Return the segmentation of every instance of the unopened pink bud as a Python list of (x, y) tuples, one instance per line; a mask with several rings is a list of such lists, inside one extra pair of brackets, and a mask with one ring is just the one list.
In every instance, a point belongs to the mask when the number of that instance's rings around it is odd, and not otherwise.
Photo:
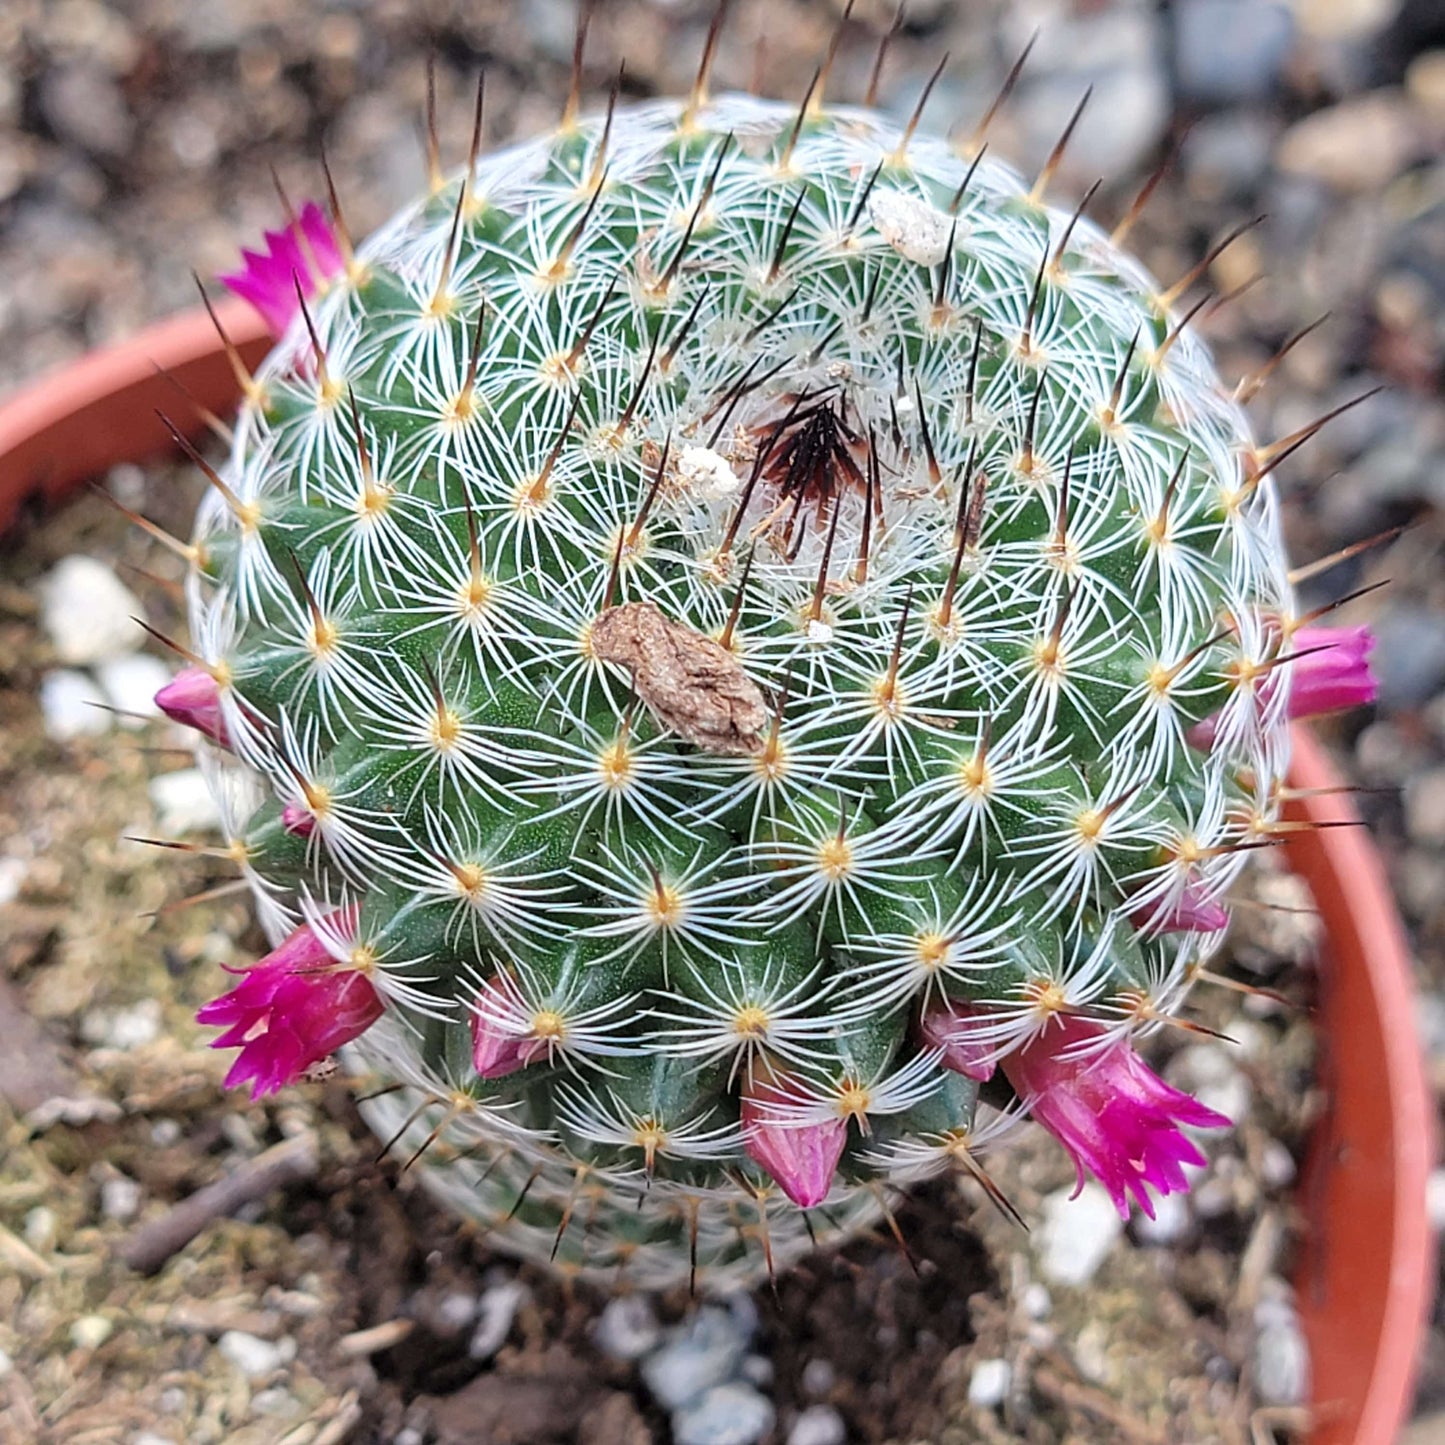
[(1176, 900), (1163, 908), (1158, 904), (1146, 905), (1134, 910), (1130, 916), (1135, 925), (1157, 933), (1194, 931), (1199, 932), (1219, 932), (1228, 927), (1230, 916), (1227, 909), (1218, 901), (1207, 896), (1195, 885), (1187, 885)]
[(926, 1006), (919, 1019), (919, 1033), (925, 1047), (940, 1050), (939, 1061), (943, 1066), (978, 1082), (987, 1082), (995, 1072), (998, 1047), (979, 1038), (976, 1020), (980, 1016), (965, 1005), (952, 1003), (944, 999), (936, 999)]
[(309, 838), (314, 832), (316, 825), (315, 816), (307, 809), (295, 803), (287, 803), (283, 808), (281, 816), (282, 825), (285, 831), (294, 836)]
[(480, 989), (470, 1012), (473, 1065), (479, 1077), (489, 1080), (499, 1079), (521, 1070), (545, 1054), (545, 1046), (527, 1032), (519, 1032), (512, 1026), (517, 1016), (516, 1002), (498, 982), (489, 979)]
[(1290, 642), (1297, 659), (1284, 665), (1288, 671), (1289, 698), (1288, 709), (1291, 718), (1302, 718), (1374, 702), (1378, 692), (1378, 682), (1371, 671), (1368, 656), (1376, 641), (1370, 627), (1348, 628), (1325, 628), (1303, 627), (1295, 631)]
[(230, 743), (221, 706), (219, 684), (207, 669), (193, 666), (184, 669), (155, 694), (155, 705), (167, 716), (179, 723), (194, 728), (223, 747), (229, 747)]
[[(1289, 655), (1272, 668), (1259, 684), (1261, 698), (1274, 698), (1282, 686), (1288, 689), (1287, 714), (1293, 720), (1373, 703), (1378, 694), (1378, 684), (1367, 659), (1375, 644), (1374, 632), (1366, 626), (1350, 628), (1298, 627), (1289, 638)], [(1213, 714), (1189, 729), (1185, 736), (1191, 746), (1206, 753), (1212, 749), (1219, 725), (1219, 714)]]
[(740, 1110), (745, 1152), (772, 1177), (787, 1197), (801, 1209), (819, 1205), (828, 1195), (846, 1142), (847, 1120), (842, 1118), (816, 1123), (795, 1122), (787, 1118), (786, 1109), (798, 1101), (787, 1087), (787, 1078), (765, 1063), (755, 1061), (743, 1083)]

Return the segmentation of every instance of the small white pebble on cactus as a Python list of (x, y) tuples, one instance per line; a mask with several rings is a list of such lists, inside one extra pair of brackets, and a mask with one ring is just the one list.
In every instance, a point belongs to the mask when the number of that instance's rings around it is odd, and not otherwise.
[(1267, 455), (1167, 290), (1084, 216), (1055, 209), (1003, 162), (816, 93), (803, 108), (748, 96), (709, 98), (704, 74), (691, 101), (620, 105), (443, 177), (361, 247), (310, 204), (228, 283), (284, 332), (247, 390), (228, 463), (213, 473), (190, 553), (194, 655), (158, 705), (207, 737), (219, 789), (244, 774), (268, 801), (229, 830), (277, 949), (204, 1013), (257, 1093), (292, 1083), (332, 1049), (379, 1082), (365, 1110), (500, 1247), (644, 1283), (741, 1278), (872, 1220), (892, 1189), (975, 1156), (1002, 1128), (973, 1118), (981, 1081), (1016, 1090), (1004, 1124), (1032, 1110), (1124, 1208), (1183, 1188), (1199, 1153), (1179, 1130), (1228, 1122), (1162, 1084), (1133, 1052), (1133, 1034), (1173, 1012), (1228, 922), (1228, 885), (1277, 817), (1292, 715), (1369, 699), (1368, 638), (1297, 620)]

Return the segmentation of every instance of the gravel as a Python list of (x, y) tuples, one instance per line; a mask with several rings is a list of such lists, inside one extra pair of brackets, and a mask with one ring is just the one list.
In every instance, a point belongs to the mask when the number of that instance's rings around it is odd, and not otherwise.
[(1040, 1271), (1051, 1283), (1076, 1287), (1088, 1284), (1122, 1235), (1124, 1225), (1108, 1193), (1100, 1184), (1090, 1181), (1076, 1194), (1070, 1187), (1050, 1194), (1042, 1201), (1043, 1225), (1036, 1233)]
[(741, 1326), (731, 1311), (711, 1306), (700, 1308), (687, 1323), (670, 1331), (666, 1342), (647, 1358), (642, 1367), (643, 1379), (660, 1405), (673, 1411), (695, 1400), (711, 1387), (727, 1381), (738, 1372), (747, 1352), (751, 1332)]
[(42, 623), (59, 660), (70, 667), (98, 664), (118, 654), (133, 652), (143, 638), (134, 619), (145, 614), (141, 602), (104, 563), (81, 554), (65, 558), (41, 583)]
[(490, 1359), (505, 1343), (511, 1331), (518, 1309), (528, 1295), (527, 1287), (514, 1281), (491, 1286), (482, 1296), (475, 1309), (477, 1324), (468, 1344), (468, 1355), (475, 1360)]
[(967, 1397), (970, 1404), (981, 1409), (992, 1409), (1002, 1405), (1007, 1398), (1012, 1382), (1013, 1372), (1008, 1360), (992, 1358), (978, 1361), (973, 1367), (969, 1379)]
[(217, 804), (199, 768), (188, 768), (155, 776), (149, 784), (150, 800), (156, 811), (156, 826), (163, 837), (169, 838), (179, 834), (210, 831), (219, 828), (222, 820)]
[(755, 1388), (745, 1382), (730, 1382), (709, 1389), (689, 1405), (674, 1412), (672, 1420), (673, 1445), (752, 1445), (771, 1430), (776, 1413), (771, 1402)]
[(651, 1300), (644, 1294), (618, 1296), (608, 1301), (599, 1314), (593, 1330), (593, 1338), (599, 1350), (610, 1358), (622, 1361), (637, 1360), (652, 1351), (661, 1340), (661, 1332)]
[(847, 1438), (847, 1426), (841, 1415), (830, 1405), (823, 1404), (811, 1406), (798, 1415), (788, 1432), (786, 1445), (843, 1445)]
[(103, 734), (110, 729), (111, 719), (106, 710), (107, 698), (101, 688), (88, 674), (71, 669), (54, 669), (45, 674), (40, 683), (39, 700), (46, 735), (55, 741), (67, 744), (81, 738)]

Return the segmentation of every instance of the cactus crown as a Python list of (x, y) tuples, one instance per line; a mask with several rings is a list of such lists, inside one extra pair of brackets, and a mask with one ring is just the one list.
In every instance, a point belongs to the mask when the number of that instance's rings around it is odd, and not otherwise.
[(1244, 842), (1271, 822), (1285, 757), (1286, 689), (1271, 685), (1293, 614), (1270, 483), (1204, 348), (1151, 278), (1087, 219), (1052, 209), (1009, 168), (861, 110), (730, 98), (621, 108), (479, 161), (386, 225), (296, 321), (254, 380), (230, 457), (200, 512), (192, 602), (198, 651), (220, 692), (214, 772), (268, 930), (312, 946), (301, 971), (369, 980), (379, 999), (353, 1048), (361, 1065), (405, 1087), (368, 1105), (382, 1132), (407, 1131), (439, 1188), (516, 1250), (662, 1282), (701, 1264), (724, 1278), (872, 1215), (887, 1187), (943, 1168), (978, 1144), (977, 1080), (1061, 1019), (1093, 1021), (1079, 1049), (1102, 1051), (1174, 1009), (1208, 947)]

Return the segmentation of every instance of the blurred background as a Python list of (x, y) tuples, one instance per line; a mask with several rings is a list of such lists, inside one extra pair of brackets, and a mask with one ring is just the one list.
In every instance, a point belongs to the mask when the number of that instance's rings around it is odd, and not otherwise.
[[(1390, 583), (1339, 614), (1378, 629), (1379, 707), (1326, 726), (1385, 855), (1420, 962), (1420, 1030), (1445, 1097), (1445, 211), (1445, 2), (1425, 0), (910, 0), (881, 72), (879, 103), (906, 115), (944, 51), (952, 57), (923, 120), (933, 130), (971, 127), (1032, 33), (1039, 35), (1018, 93), (990, 134), (991, 148), (1029, 172), (1041, 165), (1086, 87), (1094, 89), (1052, 191), (1064, 208), (1102, 176), (1090, 213), (1107, 224), (1124, 211), (1145, 177), (1172, 151), (1178, 155), (1130, 240), (1156, 275), (1172, 281), (1239, 220), (1266, 218), (1216, 261), (1210, 277), (1223, 301), (1200, 316), (1227, 378), (1253, 370), (1324, 312), (1329, 318), (1291, 349), (1251, 408), (1261, 437), (1280, 437), (1376, 385), (1383, 391), (1335, 420), (1280, 473), (1294, 557), (1306, 561), (1395, 526), (1406, 531), (1312, 584), (1318, 603), (1387, 578)], [(422, 179), (420, 128), (427, 56), (436, 56), (444, 155), (461, 160), (476, 70), (486, 69), (489, 145), (553, 125), (569, 83), (575, 0), (328, 0), (4, 0), (0, 5), (0, 392), (196, 300), (192, 270), (209, 279), (281, 217), (271, 169), (295, 198), (320, 194), (323, 143), (353, 231), (362, 235), (412, 196)], [(317, 1399), (365, 1401), (374, 1418), (328, 1437), (257, 1388), (184, 1436), (145, 1418), (161, 1386), (125, 1385), (127, 1416), (106, 1420), (107, 1390), (82, 1359), (70, 1384), (25, 1398), (0, 1347), (0, 1439), (277, 1441), (551, 1439), (544, 1421), (530, 1435), (470, 1434), (465, 1410), (446, 1429), (414, 1413), (415, 1390), (377, 1397), (367, 1349), (355, 1346), (348, 1370), (325, 1375)], [(711, 0), (601, 0), (592, 25), (583, 77), (586, 101), (599, 105), (623, 61), (625, 98), (685, 91), (713, 11)], [(718, 55), (714, 84), (799, 98), (842, 16), (843, 0), (735, 0)], [(64, 922), (64, 882), (28, 866), (0, 872), (0, 927), (12, 928), (2, 971), (24, 981)], [(0, 661), (0, 821), (20, 806), (16, 778), (61, 756), (18, 744), (15, 729), (42, 727), (28, 699), (46, 656), (27, 652), (25, 664)], [(81, 509), (68, 547), (38, 534), (0, 549), (0, 658), (29, 634), (28, 578), (78, 544), (93, 515)], [(88, 1156), (0, 1179), (0, 1219), (26, 1221), (46, 1196), (34, 1181), (81, 1179), (76, 1219), (101, 1218), (106, 1173)], [(860, 98), (896, 7), (888, 0), (856, 0), (829, 97)], [(306, 1330), (267, 1326), (258, 1305), (245, 1323), (195, 1324), (200, 1344), (238, 1333), (272, 1348), (273, 1389), (298, 1391), (290, 1364)], [(319, 1205), (292, 1227), (282, 1277), (337, 1265), (336, 1218)], [(1432, 1339), (1411, 1445), (1445, 1443), (1445, 1343)], [(591, 1310), (535, 1284), (529, 1339), (542, 1357)], [(71, 1321), (175, 1303), (107, 1295), (100, 1273), (83, 1273)], [(184, 526), (192, 494), (158, 496), (154, 482), (125, 474), (111, 488)], [(411, 1287), (432, 1287), (426, 1261), (450, 1225), (427, 1217), (405, 1267)], [(30, 1002), (88, 1043), (77, 986)], [(655, 1421), (610, 1404), (613, 1420), (586, 1439), (645, 1442)], [(1133, 1439), (1128, 1428), (1084, 1409), (1079, 1433), (966, 1438)], [(473, 1254), (469, 1289), (503, 1311), (513, 1277), (483, 1279)], [(388, 1189), (353, 1159), (328, 1189)], [(790, 1382), (797, 1401), (774, 1437), (830, 1390)], [(63, 764), (92, 787), (106, 772), (67, 752)], [(552, 1395), (583, 1389), (557, 1360)], [(180, 1353), (165, 1369), (205, 1373), (199, 1355)], [(101, 1349), (65, 1329), (56, 1351)], [(819, 1339), (847, 1326), (838, 1313), (815, 1322)], [(12, 1236), (44, 1262), (45, 1250), (20, 1225)], [(416, 1230), (382, 1205), (384, 1229)], [(375, 1300), (348, 1323), (386, 1318)], [(319, 1112), (344, 1121), (345, 1105), (333, 1098)], [(802, 1380), (808, 1360), (780, 1354)], [(101, 1020), (99, 1044), (123, 1051)], [(793, 1445), (837, 1445), (825, 1432)], [(1445, 1224), (1445, 1177), (1434, 1204)]]

